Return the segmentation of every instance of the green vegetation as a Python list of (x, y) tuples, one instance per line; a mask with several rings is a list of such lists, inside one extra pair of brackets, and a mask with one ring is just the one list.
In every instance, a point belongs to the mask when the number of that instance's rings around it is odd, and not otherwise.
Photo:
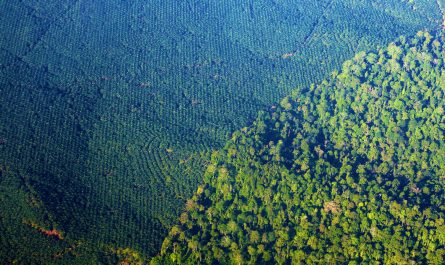
[(403, 37), (376, 52), (360, 52), (344, 63), (342, 69), (317, 85), (294, 91), (292, 96), (284, 98), (276, 109), (260, 113), (253, 125), (236, 132), (223, 150), (214, 153), (204, 176), (204, 182), (186, 204), (186, 208), (162, 245), (161, 254), (151, 263), (288, 264), (445, 264), (445, 115), (445, 36), (442, 32), (435, 35), (420, 31), (415, 37), (408, 39)]
[[(363, 0), (293, 0), (217, 1), (173, 0), (133, 1), (111, 0), (34, 0), (30, 1), (0, 1), (0, 167), (4, 169), (0, 181), (0, 262), (40, 263), (45, 260), (63, 263), (113, 263), (109, 260), (134, 259), (135, 250), (143, 257), (157, 253), (164, 238), (181, 213), (184, 204), (202, 181), (202, 173), (213, 149), (221, 148), (231, 132), (248, 124), (261, 109), (267, 109), (296, 87), (307, 87), (310, 83), (320, 81), (354, 53), (384, 45), (401, 35), (411, 35), (421, 29), (438, 27), (443, 21), (436, 2), (427, 0), (403, 1)], [(75, 255), (69, 251), (53, 260), (55, 253), (80, 243)], [(52, 244), (57, 238), (45, 236), (54, 229), (61, 233), (64, 239)], [(34, 196), (40, 202), (37, 210), (30, 201)]]

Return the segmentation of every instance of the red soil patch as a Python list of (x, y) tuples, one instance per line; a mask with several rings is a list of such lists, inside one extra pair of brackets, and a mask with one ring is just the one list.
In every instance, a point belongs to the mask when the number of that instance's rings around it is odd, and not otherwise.
[(29, 225), (38, 231), (46, 236), (50, 237), (54, 237), (59, 240), (63, 240), (64, 238), (62, 234), (63, 233), (55, 229), (53, 229), (49, 230), (41, 227), (35, 223), (30, 223)]
[(45, 235), (50, 237), (53, 236), (60, 240), (64, 239), (63, 238), (62, 234), (60, 234), (62, 233), (56, 230), (57, 229), (47, 230), (41, 229), (40, 232), (41, 232)]

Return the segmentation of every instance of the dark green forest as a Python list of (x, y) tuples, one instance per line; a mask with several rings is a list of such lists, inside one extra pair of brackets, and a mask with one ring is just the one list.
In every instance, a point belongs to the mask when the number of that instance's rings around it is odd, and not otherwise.
[(273, 110), (260, 112), (253, 125), (235, 132), (223, 149), (212, 154), (212, 160), (204, 176), (204, 182), (186, 204), (186, 208), (162, 245), (161, 255), (152, 264), (340, 264), (445, 264), (445, 115), (445, 37), (443, 33), (434, 34), (420, 31), (412, 38), (402, 37), (384, 49), (359, 53), (344, 63), (340, 71), (334, 71), (329, 78), (319, 83), (296, 90)]
[[(200, 244), (187, 251), (189, 236), (202, 245), (208, 239), (217, 240), (207, 227), (201, 239), (199, 225), (188, 228), (188, 221), (178, 226), (178, 219), (196, 220), (182, 212), (190, 203), (210, 207), (216, 199), (216, 185), (205, 171), (214, 166), (218, 173), (224, 164), (236, 163), (225, 156), (240, 159), (246, 154), (246, 163), (259, 162), (247, 174), (260, 176), (275, 158), (273, 170), (296, 176), (302, 173), (290, 160), (304, 155), (292, 153), (304, 138), (312, 149), (311, 141), (322, 141), (321, 137), (345, 138), (351, 124), (343, 124), (345, 132), (328, 132), (315, 112), (310, 120), (292, 116), (298, 98), (317, 99), (310, 84), (320, 84), (346, 60), (363, 51), (376, 51), (402, 36), (414, 36), (418, 31), (431, 32), (442, 27), (444, 0), (255, 0), (241, 1), (155, 0), (151, 1), (91, 0), (52, 0), (4, 1), (0, 6), (0, 264), (89, 264), (146, 263), (163, 248), (159, 261), (172, 262), (170, 255), (185, 262), (204, 262), (205, 251)], [(272, 120), (294, 132), (303, 126), (298, 121), (311, 123), (309, 130), (322, 130), (315, 136), (306, 131), (294, 144), (297, 135), (290, 134), (282, 139), (272, 129)], [(328, 155), (332, 139), (324, 139), (331, 142), (319, 146), (328, 156), (319, 167), (322, 173), (327, 167), (338, 168), (347, 150)], [(235, 185), (229, 183), (222, 191), (233, 191), (232, 198), (217, 206), (234, 215), (234, 208)], [(268, 249), (269, 261), (257, 251), (258, 262), (276, 262), (272, 233), (268, 243), (261, 243)], [(250, 126), (257, 116), (264, 121), (265, 139), (252, 138), (257, 126)], [(310, 112), (322, 105), (329, 114), (334, 103), (326, 96), (325, 106), (314, 101), (305, 103)], [(227, 234), (245, 261), (250, 259), (242, 243), (232, 234)], [(380, 157), (381, 143), (374, 142), (378, 155), (361, 175), (368, 176)], [(222, 260), (229, 262), (235, 252), (219, 247)], [(235, 181), (238, 169), (227, 166), (227, 181)], [(238, 144), (241, 138), (257, 143), (247, 152), (241, 151), (249, 144)], [(356, 150), (345, 163), (354, 167), (359, 157)], [(204, 188), (209, 197), (204, 204), (196, 193)], [(184, 233), (180, 240), (170, 235), (177, 227)], [(345, 91), (343, 106), (348, 106), (349, 91)], [(334, 74), (327, 82), (333, 82), (342, 74)], [(388, 173), (394, 171), (394, 165), (387, 162)], [(432, 195), (440, 196), (432, 186), (428, 186)], [(365, 59), (366, 67), (379, 64)], [(283, 176), (266, 173), (279, 181)], [(181, 246), (181, 252), (172, 252), (176, 245)], [(399, 41), (402, 56), (407, 52)], [(360, 157), (369, 151), (362, 146)], [(243, 228), (244, 221), (237, 221), (237, 227)], [(440, 103), (435, 92), (430, 97)], [(432, 63), (432, 69), (439, 69), (440, 65)], [(425, 80), (424, 87), (434, 88)], [(357, 78), (354, 82), (361, 84), (364, 80)], [(337, 121), (347, 122), (345, 115)], [(312, 168), (310, 158), (305, 167)], [(423, 155), (413, 160), (423, 161)], [(369, 72), (384, 74), (375, 69)], [(398, 174), (409, 168), (407, 164)], [(416, 184), (423, 191), (424, 185)]]

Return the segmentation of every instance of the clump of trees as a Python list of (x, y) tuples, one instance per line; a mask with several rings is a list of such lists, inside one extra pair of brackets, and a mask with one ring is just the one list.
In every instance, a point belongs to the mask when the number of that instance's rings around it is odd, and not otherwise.
[(253, 125), (235, 133), (222, 151), (215, 152), (204, 176), (204, 181), (188, 204), (177, 225), (173, 227), (164, 242), (159, 256), (152, 260), (152, 264), (271, 264), (331, 264), (344, 263), (353, 264), (374, 263), (397, 264), (443, 264), (445, 256), (445, 202), (444, 198), (445, 160), (445, 67), (445, 38), (443, 33), (419, 32), (414, 38), (401, 38), (384, 49), (372, 52), (362, 52), (343, 64), (341, 71), (333, 73), (331, 78), (309, 88), (297, 90), (269, 112), (261, 112)]

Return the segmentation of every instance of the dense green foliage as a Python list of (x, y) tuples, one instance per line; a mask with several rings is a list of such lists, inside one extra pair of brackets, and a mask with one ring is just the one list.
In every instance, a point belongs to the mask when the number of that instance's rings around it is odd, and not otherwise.
[[(319, 81), (357, 51), (384, 45), (398, 36), (414, 34), (420, 29), (437, 27), (441, 22), (441, 16), (434, 1), (332, 0), (285, 0), (225, 1), (169, 0), (133, 1), (111, 0), (34, 0), (30, 1), (0, 1), (0, 156), (0, 166), (6, 171), (0, 179), (1, 214), (15, 205), (21, 205), (15, 212), (0, 215), (1, 239), (0, 249), (14, 249), (1, 252), (0, 262), (18, 260), (22, 263), (38, 262), (54, 255), (58, 250), (48, 247), (42, 232), (25, 225), (31, 221), (40, 229), (57, 228), (68, 242), (59, 242), (61, 248), (81, 241), (84, 249), (77, 254), (98, 263), (104, 262), (103, 252), (114, 255), (121, 249), (131, 248), (146, 255), (156, 253), (183, 206), (201, 181), (201, 174), (212, 150), (222, 146), (231, 131), (242, 127), (257, 114), (258, 110), (267, 108), (297, 86), (307, 86), (312, 82)], [(60, 262), (76, 262), (69, 253), (58, 258)], [(29, 202), (30, 195), (40, 201), (38, 210)], [(24, 178), (29, 189), (22, 189)], [(36, 244), (44, 247), (29, 247)]]
[(153, 263), (183, 263), (260, 264), (264, 263), (291, 264), (346, 264), (443, 264), (445, 259), (445, 37), (443, 33), (433, 36), (427, 32), (420, 32), (411, 39), (401, 38), (384, 49), (373, 52), (360, 52), (351, 60), (346, 61), (340, 72), (333, 72), (330, 78), (306, 89), (297, 90), (272, 110), (260, 113), (254, 124), (235, 133), (222, 151), (214, 153), (204, 177), (205, 181), (186, 204), (186, 211), (181, 215), (179, 224), (173, 227), (163, 244), (160, 256)]
[(57, 225), (52, 214), (47, 211), (39, 196), (30, 183), (30, 179), (23, 175), (19, 175), (12, 172), (7, 168), (3, 167), (0, 170), (0, 211), (0, 242), (1, 246), (0, 250), (1, 264), (54, 264), (62, 262), (65, 264), (96, 264), (100, 263), (111, 264), (117, 264), (118, 261), (128, 259), (129, 255), (125, 253), (119, 253), (120, 249), (115, 249), (111, 246), (99, 244), (92, 245), (84, 239), (75, 239), (63, 233)]

